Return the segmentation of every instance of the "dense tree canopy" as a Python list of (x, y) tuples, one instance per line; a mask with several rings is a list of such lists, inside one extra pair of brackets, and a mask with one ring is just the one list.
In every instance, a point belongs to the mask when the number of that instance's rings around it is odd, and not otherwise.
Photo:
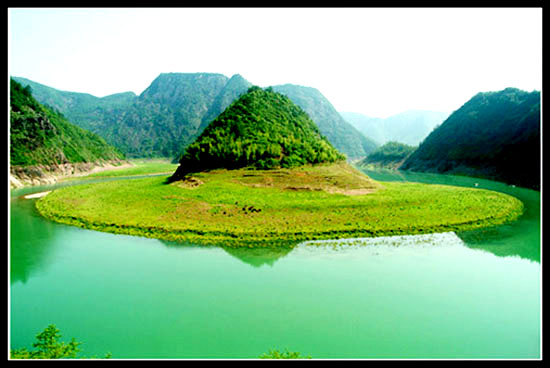
[(42, 165), (83, 162), (94, 162), (100, 160), (117, 160), (125, 157), (117, 150), (108, 144), (99, 136), (72, 124), (60, 113), (44, 106), (37, 102), (33, 97), (29, 86), (24, 87), (12, 79), (10, 83), (10, 164), (15, 166)]
[(319, 129), (304, 111), (293, 103), (289, 98), (279, 93), (273, 92), (271, 88), (264, 90), (256, 86), (252, 87), (213, 121), (193, 143), (188, 146), (180, 161), (180, 166), (173, 177), (174, 181), (187, 173), (217, 168), (237, 168), (250, 166), (260, 169), (266, 169), (278, 167), (289, 167), (326, 162), (332, 162), (345, 159), (321, 134)]
[(540, 159), (541, 150), (540, 131), (541, 127), (540, 114), (540, 91), (527, 92), (512, 88), (496, 92), (479, 93), (466, 103), (430, 134), (419, 147), (404, 163), (400, 168), (406, 170), (461, 174), (485, 177), (535, 189), (540, 188)]
[(350, 158), (358, 158), (363, 157), (375, 150), (378, 144), (372, 140), (368, 134), (364, 134), (360, 132), (343, 118), (326, 98), (315, 88), (289, 84), (279, 85), (272, 87), (275, 91), (283, 94), (304, 110), (316, 124), (321, 132), (333, 146)]

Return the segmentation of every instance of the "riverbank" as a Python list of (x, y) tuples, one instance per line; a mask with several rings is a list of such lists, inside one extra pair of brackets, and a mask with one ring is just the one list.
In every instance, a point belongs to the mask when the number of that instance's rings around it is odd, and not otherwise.
[(166, 184), (167, 177), (159, 177), (81, 185), (59, 189), (38, 200), (36, 206), (42, 215), (54, 221), (100, 231), (206, 244), (219, 243), (237, 246), (287, 245), (306, 240), (401, 235), (467, 230), (502, 224), (517, 219), (523, 211), (523, 203), (512, 196), (485, 190), (428, 184), (376, 182), (348, 165), (339, 164), (299, 168), (290, 170), (217, 170), (193, 175), (189, 180)]
[(176, 170), (178, 164), (171, 163), (167, 158), (152, 158), (150, 159), (130, 159), (126, 161), (54, 165), (50, 166), (14, 167), (10, 167), (10, 189), (16, 189), (41, 185), (49, 185), (61, 182), (86, 179), (109, 178), (146, 175), (171, 174)]
[(69, 178), (80, 178), (92, 174), (107, 171), (117, 170), (130, 168), (135, 165), (127, 161), (99, 161), (97, 162), (75, 163), (68, 163), (52, 165), (20, 166), (11, 166), (9, 177), (10, 188), (15, 189), (29, 186), (48, 185), (54, 184), (62, 180)]
[(32, 199), (41, 198), (45, 196), (51, 192), (52, 191), (46, 191), (44, 192), (40, 192), (27, 195), (23, 196), (24, 199)]

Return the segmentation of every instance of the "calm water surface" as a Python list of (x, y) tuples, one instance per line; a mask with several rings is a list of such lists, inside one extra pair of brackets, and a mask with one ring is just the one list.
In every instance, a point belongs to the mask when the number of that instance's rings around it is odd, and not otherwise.
[(110, 351), (113, 358), (255, 358), (272, 348), (285, 349), (320, 358), (540, 358), (541, 330), (540, 193), (485, 180), (437, 175), (367, 171), (376, 180), (405, 180), (480, 187), (512, 194), (524, 202), (527, 212), (513, 224), (471, 232), (392, 237), (336, 242), (305, 242), (291, 250), (259, 250), (207, 247), (91, 231), (54, 223), (40, 217), (34, 207), (35, 200), (21, 199), (22, 194), (50, 189), (46, 187), (12, 191), (10, 209), (10, 342), (12, 348), (31, 347), (36, 334), (50, 324), (56, 324), (66, 341), (73, 337), (82, 342), (82, 355), (100, 357)]

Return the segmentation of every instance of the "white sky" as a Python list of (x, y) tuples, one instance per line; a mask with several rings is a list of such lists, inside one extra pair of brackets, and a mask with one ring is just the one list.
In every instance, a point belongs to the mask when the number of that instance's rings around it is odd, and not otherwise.
[(99, 97), (129, 90), (139, 94), (162, 72), (212, 72), (231, 76), (237, 72), (252, 83), (261, 87), (289, 83), (315, 87), (340, 111), (352, 111), (375, 117), (385, 117), (411, 109), (421, 109), (450, 112), (456, 110), (476, 93), (514, 87), (529, 91), (542, 89), (542, 8), (270, 8), (179, 8), (61, 9), (57, 8), (27, 9), (10, 8), (8, 13), (9, 31), (9, 75), (23, 77), (62, 90), (90, 93)]

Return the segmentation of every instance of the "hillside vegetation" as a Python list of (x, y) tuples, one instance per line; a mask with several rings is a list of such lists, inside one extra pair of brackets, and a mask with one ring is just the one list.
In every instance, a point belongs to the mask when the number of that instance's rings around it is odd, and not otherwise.
[[(237, 73), (230, 78), (221, 74), (211, 73), (162, 73), (138, 96), (131, 92), (120, 93), (100, 98), (88, 94), (62, 91), (19, 77), (15, 77), (22, 85), (31, 85), (35, 98), (40, 102), (62, 112), (72, 122), (101, 136), (108, 142), (118, 148), (129, 157), (169, 157), (177, 162), (188, 145), (228, 106), (249, 88), (252, 84)], [(326, 98), (314, 88), (298, 86), (288, 84), (272, 88), (286, 95), (306, 112), (319, 128), (322, 134), (338, 149), (350, 158), (363, 157), (376, 148), (377, 144), (362, 134), (342, 118)]]
[(130, 92), (99, 98), (88, 94), (60, 91), (20, 78), (22, 82), (30, 85), (36, 91), (36, 98), (61, 111), (75, 123), (100, 135), (108, 142), (130, 157), (180, 157), (186, 146), (194, 140), (205, 126), (251, 85), (238, 74), (230, 78), (220, 74), (210, 73), (161, 73), (139, 97)]
[(31, 87), (33, 97), (40, 103), (52, 109), (52, 110), (61, 112), (68, 120), (84, 129), (94, 132), (97, 134), (102, 132), (106, 127), (104, 123), (109, 116), (119, 114), (121, 109), (125, 108), (135, 100), (137, 96), (132, 92), (126, 92), (118, 93), (100, 98), (87, 93), (83, 93), (64, 91), (58, 90), (21, 77), (13, 77), (13, 79), (22, 85)]
[(113, 147), (107, 144), (102, 138), (71, 123), (60, 113), (52, 110), (40, 104), (33, 98), (30, 87), (24, 87), (12, 79), (10, 83), (10, 166), (55, 165), (67, 163), (73, 163), (94, 162), (102, 160), (120, 160), (124, 158), (123, 154)]
[(254, 86), (232, 104), (210, 124), (194, 142), (188, 146), (180, 161), (180, 166), (171, 180), (181, 179), (185, 174), (218, 168), (234, 169), (248, 166), (260, 169), (268, 169), (280, 167), (286, 168), (310, 164), (333, 162), (345, 159), (321, 134), (319, 129), (304, 111), (297, 106), (287, 97), (269, 88), (265, 90)]
[(540, 189), (541, 157), (541, 148), (540, 91), (527, 92), (512, 88), (496, 92), (479, 93), (457, 110), (440, 126), (431, 133), (418, 148), (403, 164), (400, 168), (404, 170), (420, 171), (477, 176), (535, 189)]
[(417, 148), (412, 146), (393, 141), (385, 144), (374, 151), (358, 163), (359, 166), (367, 166), (389, 168), (396, 168)]
[(377, 148), (378, 144), (371, 139), (369, 134), (363, 134), (342, 118), (342, 117), (327, 99), (315, 88), (289, 84), (273, 86), (274, 91), (284, 94), (305, 111), (317, 125), (322, 133), (332, 145), (349, 158), (354, 159), (366, 156)]

